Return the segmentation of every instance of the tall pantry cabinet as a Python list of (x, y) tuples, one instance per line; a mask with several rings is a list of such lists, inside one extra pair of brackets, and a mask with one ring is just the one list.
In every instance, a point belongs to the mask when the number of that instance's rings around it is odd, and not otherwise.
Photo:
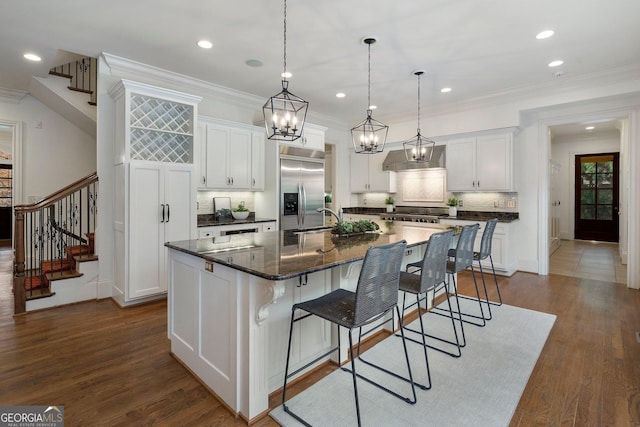
[(128, 305), (163, 296), (167, 292), (166, 253), (165, 242), (195, 238), (197, 229), (196, 216), (196, 196), (197, 180), (194, 162), (194, 135), (199, 97), (126, 80), (122, 80), (111, 89), (110, 94), (114, 102), (114, 175), (115, 179), (114, 198), (114, 289), (113, 298), (121, 305)]

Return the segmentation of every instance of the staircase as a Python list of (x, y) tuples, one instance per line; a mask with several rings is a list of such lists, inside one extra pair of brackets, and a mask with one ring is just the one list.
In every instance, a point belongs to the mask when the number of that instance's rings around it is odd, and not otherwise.
[(14, 314), (32, 310), (97, 298), (97, 266), (98, 258), (95, 252), (95, 232), (97, 225), (97, 174), (94, 173), (68, 186), (33, 204), (15, 206), (15, 236), (14, 293)]
[(96, 91), (97, 87), (97, 62), (96, 58), (84, 57), (81, 59), (51, 68), (48, 75), (69, 79), (68, 89), (77, 92), (85, 93), (89, 95), (89, 104), (95, 106), (97, 105)]

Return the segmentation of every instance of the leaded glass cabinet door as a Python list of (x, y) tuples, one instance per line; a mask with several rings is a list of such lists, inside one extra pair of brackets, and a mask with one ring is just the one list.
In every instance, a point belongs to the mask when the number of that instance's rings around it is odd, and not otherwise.
[(575, 239), (617, 242), (619, 238), (619, 218), (618, 214), (619, 202), (619, 174), (618, 170), (619, 158), (619, 153), (603, 153), (605, 154), (576, 155), (575, 180), (576, 195), (575, 206)]

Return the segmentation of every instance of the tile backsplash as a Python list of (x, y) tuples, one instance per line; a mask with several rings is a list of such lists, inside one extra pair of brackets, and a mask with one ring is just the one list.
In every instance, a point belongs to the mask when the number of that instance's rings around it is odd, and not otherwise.
[(253, 192), (232, 192), (210, 191), (198, 191), (197, 196), (198, 207), (197, 212), (198, 215), (205, 214), (214, 214), (213, 197), (230, 197), (232, 208), (244, 201), (245, 205), (251, 212), (255, 212), (255, 198)]

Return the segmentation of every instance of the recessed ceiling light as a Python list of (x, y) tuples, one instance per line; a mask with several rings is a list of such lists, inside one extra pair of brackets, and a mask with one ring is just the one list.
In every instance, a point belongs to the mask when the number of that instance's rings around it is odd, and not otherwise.
[(339, 98), (343, 98), (347, 95), (346, 94), (342, 92), (338, 92), (337, 94), (336, 92), (336, 97)]
[(250, 59), (245, 62), (246, 64), (247, 65), (251, 67), (260, 67), (264, 64), (259, 60), (255, 59)]
[(549, 38), (549, 37), (553, 36), (554, 32), (553, 30), (546, 30), (541, 32), (536, 35), (536, 38), (540, 40), (543, 39)]
[(282, 74), (281, 72), (281, 77), (285, 78), (287, 79), (292, 77), (292, 73), (290, 72), (283, 72)]
[(35, 54), (31, 53), (27, 53), (23, 55), (25, 59), (36, 62), (40, 62), (41, 61), (41, 57)]
[(445, 87), (441, 89), (442, 94), (443, 93), (447, 93), (452, 91), (453, 90), (449, 87)]
[(207, 40), (201, 40), (197, 42), (197, 44), (198, 46), (204, 49), (210, 49), (213, 47), (213, 43)]
[(596, 128), (593, 126), (588, 126), (584, 128), (586, 129), (585, 130), (591, 131), (589, 130), (593, 130)]
[(564, 62), (561, 60), (554, 60), (547, 65), (550, 67), (556, 67), (562, 65)]

